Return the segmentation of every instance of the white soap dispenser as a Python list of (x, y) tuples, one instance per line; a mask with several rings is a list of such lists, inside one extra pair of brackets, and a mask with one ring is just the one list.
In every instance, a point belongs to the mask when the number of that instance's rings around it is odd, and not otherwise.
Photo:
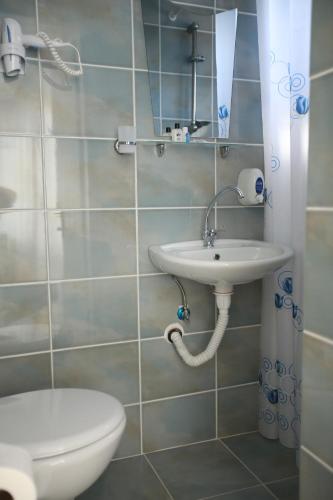
[(238, 188), (244, 193), (244, 198), (240, 198), (239, 200), (242, 205), (256, 205), (264, 202), (264, 177), (263, 173), (260, 169), (256, 168), (248, 168), (241, 171), (238, 177)]

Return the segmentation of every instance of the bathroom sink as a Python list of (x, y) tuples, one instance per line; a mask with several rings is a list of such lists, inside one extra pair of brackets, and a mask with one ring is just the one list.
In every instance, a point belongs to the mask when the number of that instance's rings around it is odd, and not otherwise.
[(149, 248), (149, 256), (154, 265), (162, 271), (177, 276), (190, 279), (208, 285), (214, 285), (217, 291), (224, 293), (232, 290), (233, 285), (241, 284), (262, 278), (266, 275), (273, 272), (283, 266), (293, 256), (293, 251), (287, 247), (261, 241), (233, 239), (221, 239), (215, 241), (215, 247), (204, 247), (202, 240), (184, 242), (160, 245), (154, 245)]

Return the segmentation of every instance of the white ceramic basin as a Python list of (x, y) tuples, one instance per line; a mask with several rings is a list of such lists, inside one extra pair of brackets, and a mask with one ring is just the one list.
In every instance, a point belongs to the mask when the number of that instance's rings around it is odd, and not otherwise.
[(293, 256), (293, 251), (287, 247), (254, 240), (221, 239), (215, 241), (215, 248), (204, 248), (202, 240), (150, 246), (149, 251), (149, 256), (154, 265), (162, 271), (177, 276), (190, 279), (208, 285), (214, 285), (218, 291), (227, 292), (231, 290), (233, 285), (245, 283), (261, 278), (283, 266)]

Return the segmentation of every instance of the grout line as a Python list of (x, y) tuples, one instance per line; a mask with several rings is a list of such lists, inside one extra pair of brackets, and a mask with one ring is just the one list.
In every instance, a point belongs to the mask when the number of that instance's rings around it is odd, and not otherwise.
[(327, 344), (331, 346), (333, 346), (333, 339), (331, 339), (322, 335), (308, 330), (304, 330), (304, 335), (305, 335), (312, 338), (316, 340)]
[[(50, 279), (49, 282), (50, 284), (57, 284), (83, 282), (95, 281), (108, 280), (127, 279), (134, 278), (147, 278), (161, 276), (166, 276), (168, 273), (159, 273), (154, 273), (133, 274), (123, 275), (97, 276), (92, 277), (74, 278), (54, 279)], [(48, 280), (40, 280), (42, 281), (28, 282), (4, 283), (0, 284), (0, 288), (14, 287), (19, 286), (31, 286), (44, 285), (48, 283)]]
[(271, 485), (285, 481), (292, 479), (297, 479), (299, 478), (299, 474), (291, 476), (289, 476), (281, 479), (269, 481), (264, 483), (268, 486)]
[(218, 426), (218, 353), (216, 352), (214, 357), (215, 359), (215, 438), (218, 439), (218, 433), (219, 435)]
[(185, 448), (197, 445), (213, 442), (216, 442), (220, 440), (213, 438), (211, 439), (209, 439), (195, 442), (191, 443), (184, 444), (168, 447), (160, 449), (147, 452), (145, 453), (149, 455), (166, 451), (182, 448)]
[(227, 495), (236, 493), (250, 490), (255, 489), (262, 486), (259, 484), (254, 484), (256, 485), (241, 488), (239, 489), (235, 489), (221, 493), (206, 497), (201, 497), (197, 500), (213, 500)]
[[(88, 68), (116, 70), (129, 72), (133, 71), (133, 66), (121, 66), (101, 64), (81, 62), (82, 66)], [(39, 60), (43, 64), (52, 64), (56, 68), (54, 60), (52, 58), (42, 57), (41, 56), (38, 60), (38, 56), (35, 57), (30, 56), (26, 57), (27, 62), (35, 63)], [(77, 61), (63, 60), (67, 65), (74, 66), (79, 66), (79, 63)]]
[[(131, 458), (138, 457), (145, 455), (150, 455), (156, 453), (173, 450), (176, 449), (189, 447), (194, 445), (198, 445), (207, 443), (216, 442), (220, 440), (214, 438), (208, 440), (191, 443), (186, 444), (178, 445), (171, 447), (159, 449), (152, 451), (146, 452), (142, 454), (141, 453), (125, 456), (127, 457), (119, 457), (112, 460), (112, 461), (116, 461), (123, 460)], [(133, 404), (131, 405), (122, 405), (126, 407), (130, 406), (134, 406)]]
[(123, 406), (126, 408), (130, 407), (139, 406), (140, 403), (139, 402), (136, 402), (132, 403), (128, 403), (124, 404), (123, 402)]
[(173, 497), (168, 489), (166, 485), (158, 473), (154, 466), (151, 462), (146, 454), (143, 455), (143, 456), (150, 467), (161, 484), (164, 489), (170, 498), (172, 500), (174, 500)]
[[(191, 144), (206, 146), (213, 145), (211, 146), (220, 145), (242, 146), (255, 147), (264, 147), (263, 143), (258, 143), (238, 142), (223, 140), (219, 138), (205, 139), (201, 139), (197, 137), (191, 140)], [(61, 135), (46, 134), (43, 136), (44, 140), (55, 139), (68, 140), (115, 141), (117, 137), (83, 136)], [(157, 137), (155, 136), (151, 138), (142, 138), (138, 137), (135, 141), (139, 144), (146, 144), (151, 145), (163, 143), (178, 147), (179, 146), (188, 147), (188, 144), (174, 142), (168, 138), (163, 136)], [(41, 134), (32, 133), (6, 132), (0, 132), (0, 137), (40, 138)]]
[[(204, 331), (188, 332), (184, 332), (184, 334), (183, 334), (185, 337), (188, 336), (208, 334), (212, 334), (213, 332), (213, 330), (202, 330)], [(141, 338), (141, 342), (148, 342), (152, 340), (157, 340), (161, 341), (162, 340), (166, 341), (164, 338), (163, 332), (161, 332), (161, 335), (152, 337), (147, 337)]]
[[(258, 384), (258, 381), (251, 381), (253, 382), (248, 382), (246, 383), (233, 385), (220, 387), (219, 386), (218, 391), (221, 391), (231, 389), (237, 389), (237, 388), (249, 386), (256, 385)], [(247, 434), (248, 434), (248, 432), (244, 433)]]
[[(256, 13), (244, 11), (238, 10), (238, 15), (252, 16), (257, 17), (257, 15)], [(218, 9), (216, 9), (218, 13), (221, 12), (225, 12), (231, 9), (216, 8)]]
[[(100, 208), (47, 208), (1, 208), (0, 213), (4, 214), (8, 213), (24, 213), (28, 212), (58, 214), (72, 212), (77, 212), (81, 213), (90, 212), (122, 212), (126, 211), (133, 212), (137, 211), (141, 212), (148, 211), (157, 211), (166, 210), (170, 211), (175, 210), (205, 210), (208, 206), (168, 206), (164, 207), (156, 206), (149, 206), (145, 207), (120, 207), (108, 208), (104, 207)], [(247, 209), (264, 208), (264, 205), (217, 205), (217, 209)]]
[[(162, 105), (162, 46), (161, 23), (161, 0), (158, 0), (158, 24), (159, 22), (158, 31), (158, 55), (159, 59), (158, 74), (159, 96), (159, 130), (161, 136), (163, 133), (163, 126)], [(153, 118), (153, 127), (155, 130), (154, 116)], [(147, 65), (148, 67), (148, 60)], [(149, 86), (150, 88), (150, 81)], [(149, 74), (149, 68), (148, 71)], [(152, 112), (153, 115), (153, 109)], [(156, 129), (155, 132), (156, 134)]]
[(253, 430), (255, 431), (240, 432), (242, 433), (231, 434), (223, 436), (219, 436), (218, 438), (219, 440), (224, 439), (230, 438), (232, 437), (236, 437), (245, 436), (251, 434), (258, 434), (258, 430)]
[[(158, 24), (151, 22), (143, 22), (143, 25), (151, 27), (160, 28), (164, 30), (170, 30), (186, 32), (187, 28), (186, 27), (169, 25), (162, 24), (160, 20)], [(202, 33), (210, 35), (215, 34), (211, 31), (202, 29), (198, 29), (197, 31), (198, 33)], [(213, 14), (213, 11), (211, 7), (212, 12)]]
[[(136, 453), (136, 454), (124, 456), (125, 457), (120, 457), (112, 458), (111, 462), (110, 463), (122, 461), (127, 460), (134, 458), (142, 457), (142, 454), (140, 453)], [(126, 406), (125, 404), (124, 406)]]
[[(179, 76), (184, 77), (191, 78), (191, 72), (187, 73), (157, 70), (146, 70), (146, 73), (147, 72), (158, 75), (159, 74), (169, 76)], [(233, 82), (236, 81), (261, 84), (259, 79), (248, 78), (233, 77), (232, 80)], [(214, 67), (212, 64), (212, 75), (198, 74), (196, 78), (203, 79), (210, 79), (214, 81), (218, 78), (213, 74)], [(177, 117), (163, 116), (163, 119), (174, 120), (182, 120), (189, 119), (189, 117), (181, 117), (183, 118)], [(216, 123), (218, 123), (217, 120), (212, 120)], [(158, 118), (156, 115), (154, 118)], [(141, 70), (141, 71), (145, 71), (145, 70)]]
[(329, 206), (310, 206), (306, 208), (307, 213), (308, 212), (333, 212), (333, 207)]
[[(218, 350), (217, 350), (214, 357), (215, 357), (215, 436), (217, 440), (219, 431), (219, 422), (218, 415), (219, 417), (218, 398)], [(215, 143), (214, 152), (214, 197), (217, 192), (217, 147)], [(211, 91), (211, 113), (212, 123), (213, 125), (214, 113), (214, 80), (212, 79)], [(212, 77), (213, 79), (214, 75), (214, 36), (212, 36), (212, 58)], [(217, 228), (217, 208), (215, 203), (213, 214), (214, 214), (214, 227)], [(215, 300), (214, 312), (215, 316), (215, 325), (216, 327), (217, 313), (217, 305)], [(215, 15), (212, 18), (212, 32), (215, 27), (214, 25)], [(214, 0), (214, 15), (216, 12), (216, 0)], [(214, 135), (213, 126), (212, 124), (212, 135)]]
[[(178, 76), (185, 77), (189, 79), (191, 78), (191, 74), (190, 72), (186, 73), (178, 72), (166, 71), (148, 70), (150, 74), (151, 73), (156, 74), (161, 73), (161, 75), (172, 76)], [(208, 79), (216, 79), (216, 77), (210, 75), (200, 74), (201, 73), (197, 74), (197, 78)], [(171, 117), (166, 116), (162, 118), (165, 119), (176, 119)], [(188, 117), (184, 117), (186, 118), (175, 118), (179, 120), (188, 119)]]
[(274, 495), (274, 494), (262, 481), (246, 464), (245, 462), (238, 457), (238, 455), (231, 450), (224, 442), (225, 441), (220, 440), (221, 443), (229, 452), (238, 461), (259, 483), (274, 499), (279, 500), (277, 496)]
[(210, 389), (184, 394), (169, 396), (150, 400), (146, 400), (142, 402), (142, 405), (157, 403), (169, 400), (173, 400), (190, 397), (194, 396), (193, 397), (205, 394), (214, 393), (216, 389), (212, 388), (214, 389)]
[(1, 356), (0, 357), (0, 361), (3, 360), (15, 358), (19, 358), (24, 357), (34, 356), (46, 354), (50, 354), (50, 348), (49, 350), (45, 350), (33, 352), (24, 353)]
[(333, 73), (333, 67), (331, 67), (327, 69), (314, 74), (310, 76), (310, 81), (312, 81), (331, 74)]
[(230, 331), (242, 329), (252, 328), (257, 327), (261, 327), (261, 323), (254, 323), (256, 324), (246, 325), (236, 326), (227, 328), (226, 331)]
[[(143, 454), (143, 423), (142, 400), (142, 373), (141, 350), (141, 332), (140, 309), (140, 291), (139, 268), (139, 236), (138, 223), (139, 219), (138, 214), (138, 171), (137, 148), (135, 148), (134, 159), (135, 187), (135, 232), (136, 254), (136, 283), (137, 305), (137, 327), (138, 349), (138, 367), (139, 377), (138, 381), (139, 389), (139, 414), (140, 436), (140, 453)], [(131, 10), (131, 39), (132, 61), (132, 89), (133, 111), (133, 125), (136, 131), (136, 83), (135, 68), (136, 64), (135, 53), (135, 44), (134, 37), (135, 39), (134, 24), (134, 5), (133, 0), (131, 0), (130, 6)]]
[(54, 351), (57, 352), (71, 351), (91, 349), (106, 347), (111, 346), (116, 346), (126, 344), (134, 343), (138, 343), (139, 342), (138, 338), (134, 338), (136, 339), (120, 340), (122, 341), (107, 342), (95, 344), (89, 344), (77, 346), (73, 346), (60, 348), (55, 348)]
[[(42, 68), (40, 55), (40, 51), (38, 51), (38, 66), (40, 107), (40, 134), (41, 154), (42, 168), (43, 190), (43, 210), (44, 214), (45, 246), (46, 269), (47, 275), (47, 290), (48, 312), (49, 341), (50, 351), (50, 364), (51, 384), (52, 390), (54, 387), (54, 377), (53, 342), (52, 319), (51, 291), (50, 284), (50, 275), (49, 234), (48, 227), (47, 204), (47, 187), (46, 182), (45, 159), (45, 152), (43, 136), (44, 132), (44, 114), (43, 93)], [(39, 9), (38, 0), (35, 0), (36, 20), (37, 33), (39, 30)]]
[[(139, 68), (127, 66), (122, 66), (106, 65), (90, 63), (81, 63), (84, 68), (102, 69), (120, 71), (132, 72), (133, 70), (147, 73), (151, 73), (172, 76), (176, 76), (189, 77), (192, 75), (189, 73), (185, 73), (179, 72), (151, 70), (144, 68)], [(54, 65), (54, 59), (26, 57), (26, 61), (27, 61), (33, 64), (39, 61), (44, 65), (49, 64)], [(260, 79), (233, 77), (232, 80), (253, 83), (260, 83)], [(216, 79), (215, 75), (212, 76), (198, 73), (197, 78), (212, 79)], [(64, 61), (67, 65), (74, 66), (78, 66), (79, 63), (72, 61), (68, 61)], [(207, 33), (214, 36), (214, 33), (206, 32), (202, 30), (198, 30), (199, 33)], [(323, 72), (323, 74), (330, 74), (333, 70), (328, 70), (327, 72)], [(170, 28), (173, 29), (179, 29), (179, 28)], [(180, 28), (181, 29), (183, 32), (183, 28)], [(149, 25), (151, 24), (145, 23)], [(186, 31), (185, 27), (184, 31)]]
[(246, 78), (234, 77), (233, 80), (234, 81), (248, 82), (252, 83), (256, 83), (260, 84), (260, 80), (258, 79), (252, 79)]
[(318, 463), (328, 471), (333, 474), (333, 467), (328, 464), (314, 453), (308, 448), (306, 446), (302, 445), (301, 446), (301, 450), (308, 455), (314, 460)]
[[(165, 338), (162, 335), (158, 337), (137, 338), (122, 340), (114, 340), (110, 342), (105, 342), (94, 344), (88, 344), (58, 348), (53, 348), (53, 352), (60, 352), (102, 347), (118, 345), (132, 343), (141, 342), (157, 341), (155, 340), (161, 341)], [(46, 354), (50, 353), (50, 350), (42, 350), (40, 351), (28, 352), (16, 354), (12, 354), (0, 356), (0, 360), (14, 358), (19, 357), (32, 356), (42, 354)], [(206, 334), (207, 335), (212, 333), (211, 329), (206, 331), (190, 332), (186, 332), (184, 335), (187, 337)], [(217, 389), (220, 390), (230, 388), (235, 388), (248, 385), (252, 385), (257, 383), (256, 381), (247, 383), (234, 386), (226, 386)], [(245, 326), (244, 328), (251, 328), (251, 326)]]

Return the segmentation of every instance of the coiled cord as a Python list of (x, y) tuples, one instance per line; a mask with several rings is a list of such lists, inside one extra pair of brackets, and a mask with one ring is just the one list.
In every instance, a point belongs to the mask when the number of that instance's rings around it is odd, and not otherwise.
[(78, 50), (75, 46), (70, 43), (65, 43), (59, 40), (59, 42), (64, 46), (69, 46), (73, 48), (76, 52), (78, 60), (79, 68), (78, 70), (74, 70), (67, 64), (63, 61), (54, 45), (54, 42), (58, 42), (58, 40), (53, 40), (44, 32), (37, 32), (37, 36), (41, 38), (50, 52), (57, 66), (64, 72), (72, 76), (81, 76), (83, 73), (82, 62), (81, 64), (80, 54)]

